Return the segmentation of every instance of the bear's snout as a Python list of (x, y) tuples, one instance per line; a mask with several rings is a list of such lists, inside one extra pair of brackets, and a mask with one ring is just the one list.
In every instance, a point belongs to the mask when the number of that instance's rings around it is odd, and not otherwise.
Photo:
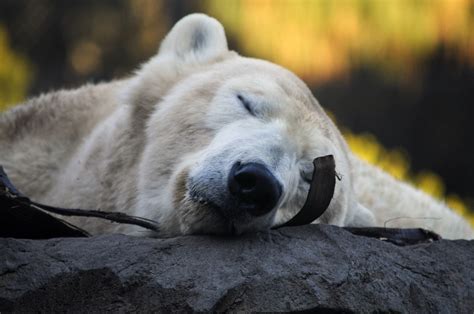
[(244, 163), (236, 162), (232, 167), (229, 173), (228, 180), (228, 188), (232, 196), (236, 198), (237, 208), (234, 209), (241, 212), (244, 211), (255, 217), (264, 215), (270, 212), (277, 204), (282, 194), (282, 186), (269, 169), (264, 165), (260, 163)]

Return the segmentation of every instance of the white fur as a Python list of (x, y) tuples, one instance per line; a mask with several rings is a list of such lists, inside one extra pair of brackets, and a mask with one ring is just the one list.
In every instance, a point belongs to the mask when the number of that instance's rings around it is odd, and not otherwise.
[[(433, 230), (448, 238), (472, 238), (474, 233), (465, 221), (442, 204), (354, 157), (337, 129), (318, 104), (305, 84), (289, 71), (265, 61), (242, 57), (228, 50), (223, 28), (219, 22), (202, 14), (193, 14), (178, 22), (164, 40), (158, 54), (128, 79), (99, 85), (89, 85), (73, 91), (61, 91), (38, 97), (0, 116), (0, 162), (19, 189), (36, 201), (58, 206), (120, 211), (157, 220), (161, 227), (161, 236), (201, 233), (226, 233), (232, 227), (237, 233), (266, 229), (289, 220), (303, 205), (309, 186), (302, 178), (312, 171), (311, 162), (315, 157), (331, 154), (335, 157), (337, 171), (343, 178), (336, 183), (335, 193), (327, 212), (315, 222), (345, 226), (360, 226), (423, 227)], [(283, 195), (271, 212), (258, 218), (238, 212), (227, 218), (218, 210), (226, 207), (227, 179), (231, 166), (237, 162), (257, 162), (265, 165), (283, 187)], [(147, 234), (138, 228), (108, 223), (96, 219), (75, 218), (71, 221), (94, 233), (121, 232), (132, 234)], [(251, 113), (244, 107), (236, 95), (244, 96), (251, 105)], [(437, 219), (415, 219), (423, 217)], [(411, 217), (391, 220), (398, 217)]]

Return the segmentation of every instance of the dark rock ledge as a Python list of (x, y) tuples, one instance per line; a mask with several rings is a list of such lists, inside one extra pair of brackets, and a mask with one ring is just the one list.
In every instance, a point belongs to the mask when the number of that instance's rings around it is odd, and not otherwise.
[(275, 231), (238, 237), (193, 236), (170, 239), (139, 238), (120, 235), (108, 235), (89, 238), (64, 238), (45, 240), (0, 239), (0, 312), (101, 312), (158, 311), (162, 312), (217, 311), (283, 311), (348, 312), (400, 312), (423, 313), (429, 312), (470, 313), (474, 312), (474, 241), (438, 241), (431, 243), (401, 247), (374, 239), (354, 235), (340, 228), (323, 225), (311, 225), (302, 227), (283, 228)]

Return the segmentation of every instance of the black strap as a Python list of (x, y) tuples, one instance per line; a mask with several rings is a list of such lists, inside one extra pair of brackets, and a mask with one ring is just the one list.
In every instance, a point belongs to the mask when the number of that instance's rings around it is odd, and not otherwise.
[(295, 226), (309, 224), (321, 216), (327, 209), (334, 194), (335, 184), (336, 179), (335, 162), (333, 155), (326, 155), (328, 156), (318, 157), (313, 160), (314, 169), (311, 183), (307, 198), (305, 203), (301, 210), (290, 220), (277, 228), (287, 226)]
[[(32, 237), (39, 238), (42, 236), (45, 238), (53, 237), (53, 233), (57, 236), (88, 236), (87, 232), (82, 230), (77, 227), (49, 215), (46, 212), (67, 216), (72, 216), (93, 217), (108, 220), (113, 222), (136, 225), (159, 233), (159, 226), (157, 222), (146, 218), (127, 215), (120, 212), (111, 212), (96, 210), (90, 210), (54, 207), (34, 202), (17, 190), (11, 182), (1, 166), (0, 167), (0, 216), (1, 220), (0, 227), (0, 237), (5, 237), (5, 230), (7, 230), (4, 224), (10, 224), (11, 229), (18, 233), (12, 233), (9, 231), (11, 237), (17, 234), (28, 234)], [(38, 221), (39, 226), (33, 230), (34, 222)], [(17, 221), (18, 225), (13, 224)], [(40, 220), (44, 222), (41, 225)]]

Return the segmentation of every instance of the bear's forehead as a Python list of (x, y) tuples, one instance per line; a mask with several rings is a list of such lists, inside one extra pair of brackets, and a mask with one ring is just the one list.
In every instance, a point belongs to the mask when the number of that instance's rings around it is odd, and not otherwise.
[(223, 93), (225, 97), (219, 99), (229, 100), (232, 93), (236, 95), (240, 93), (269, 107), (275, 108), (276, 117), (283, 120), (292, 125), (296, 125), (300, 129), (310, 129), (319, 124), (321, 117), (325, 116), (322, 109), (319, 105), (306, 84), (290, 71), (280, 66), (264, 60), (242, 57), (234, 54), (218, 62), (190, 70), (187, 76), (178, 84), (179, 88), (173, 90), (175, 95), (186, 98), (181, 100), (182, 104), (195, 103), (197, 99), (201, 99), (203, 104), (211, 104), (213, 98)]
[(281, 102), (287, 102), (298, 107), (299, 111), (312, 112), (321, 110), (310, 90), (305, 83), (290, 71), (276, 64), (263, 60), (232, 55), (230, 57), (220, 62), (210, 65), (209, 69), (213, 78), (221, 86), (230, 82), (235, 86), (249, 92), (255, 93), (270, 100), (277, 99)]

